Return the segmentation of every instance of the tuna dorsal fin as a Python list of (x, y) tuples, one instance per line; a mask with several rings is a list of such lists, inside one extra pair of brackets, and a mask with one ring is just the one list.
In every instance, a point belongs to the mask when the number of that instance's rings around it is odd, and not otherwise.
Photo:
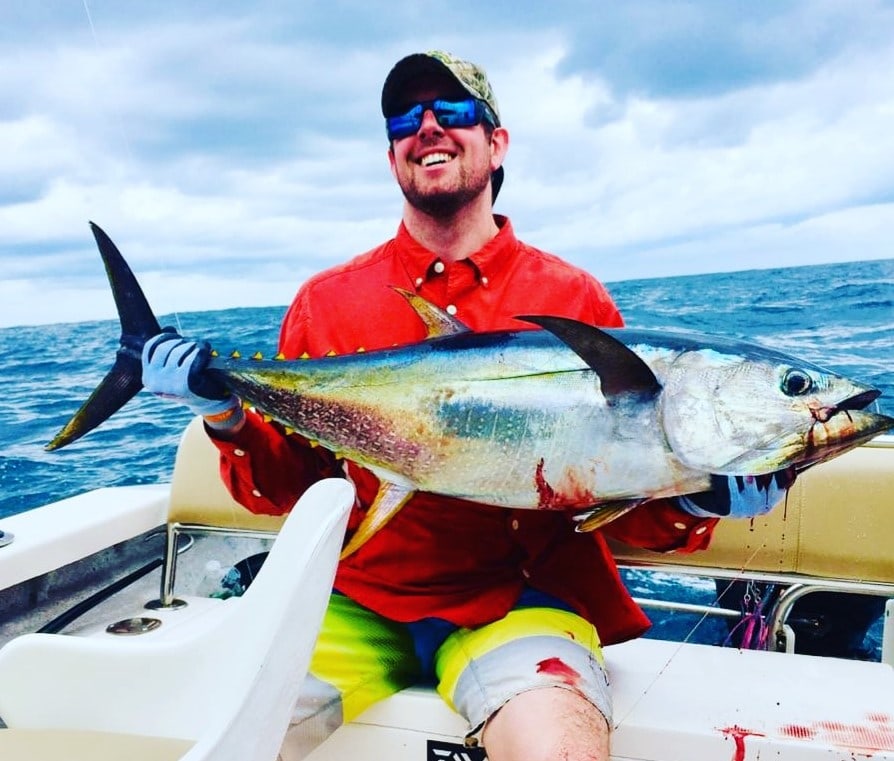
[(634, 352), (618, 340), (599, 328), (572, 319), (553, 316), (518, 316), (517, 319), (534, 323), (551, 332), (586, 362), (600, 377), (602, 393), (610, 403), (618, 397), (631, 394), (646, 399), (654, 398), (661, 391), (661, 385), (648, 365)]
[(417, 294), (399, 287), (393, 286), (395, 291), (404, 297), (425, 325), (427, 329), (427, 339), (469, 332), (469, 327), (439, 307)]
[(343, 559), (359, 549), (391, 519), (407, 502), (414, 492), (410, 489), (383, 480), (375, 497), (360, 525), (348, 543), (343, 549), (340, 557)]

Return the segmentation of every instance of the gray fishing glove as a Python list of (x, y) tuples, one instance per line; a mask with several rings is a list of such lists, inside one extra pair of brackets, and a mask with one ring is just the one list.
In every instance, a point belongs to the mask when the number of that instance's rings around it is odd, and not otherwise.
[(767, 513), (784, 498), (787, 490), (794, 482), (796, 474), (794, 468), (790, 468), (769, 474), (758, 476), (711, 476), (712, 490), (678, 497), (677, 501), (680, 508), (694, 516), (702, 518), (718, 517), (753, 518)]
[(142, 353), (142, 379), (144, 387), (152, 393), (184, 405), (197, 415), (203, 416), (208, 425), (218, 430), (230, 429), (242, 421), (243, 414), (240, 400), (204, 371), (211, 356), (210, 345), (206, 342), (190, 341), (173, 332), (165, 331), (151, 338), (145, 343)]

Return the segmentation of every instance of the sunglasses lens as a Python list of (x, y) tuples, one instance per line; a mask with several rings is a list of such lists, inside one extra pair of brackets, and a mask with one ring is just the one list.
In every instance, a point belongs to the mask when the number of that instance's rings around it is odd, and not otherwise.
[(436, 100), (433, 105), (433, 111), (439, 125), (443, 127), (468, 127), (477, 125), (480, 121), (478, 103), (475, 99), (468, 99), (461, 101), (452, 101)]
[(386, 127), (389, 140), (401, 139), (417, 132), (421, 124), (423, 113), (423, 105), (417, 104), (403, 114), (386, 118)]
[(479, 124), (486, 115), (486, 108), (481, 102), (473, 98), (469, 98), (460, 101), (434, 100), (416, 104), (403, 114), (386, 118), (386, 128), (389, 141), (404, 138), (416, 133), (421, 126), (423, 117), (426, 110), (432, 111), (439, 126), (446, 128), (454, 128), (469, 127)]

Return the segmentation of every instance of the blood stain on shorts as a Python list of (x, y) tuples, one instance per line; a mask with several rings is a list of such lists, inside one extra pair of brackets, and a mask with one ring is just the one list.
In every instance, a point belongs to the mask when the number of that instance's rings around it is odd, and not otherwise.
[(576, 687), (582, 676), (576, 670), (572, 668), (559, 658), (553, 657), (540, 661), (537, 665), (537, 673), (541, 673), (558, 679), (568, 686)]

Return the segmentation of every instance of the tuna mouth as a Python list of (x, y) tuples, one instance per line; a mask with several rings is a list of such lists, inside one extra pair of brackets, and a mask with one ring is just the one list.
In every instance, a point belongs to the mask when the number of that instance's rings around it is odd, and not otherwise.
[(871, 389), (847, 399), (837, 405), (837, 410), (857, 410), (864, 409), (881, 395), (880, 391), (875, 389)]
[(814, 414), (814, 421), (807, 432), (804, 453), (796, 465), (800, 470), (847, 451), (868, 441), (878, 435), (894, 428), (894, 418), (862, 409), (880, 396), (880, 392), (871, 390), (845, 400), (834, 408), (830, 408), (830, 414), (825, 419)]
[(882, 393), (874, 388), (848, 398), (840, 402), (836, 406), (815, 407), (810, 410), (812, 416), (817, 423), (826, 423), (834, 416), (842, 412), (846, 414), (850, 411), (862, 410), (876, 400)]

